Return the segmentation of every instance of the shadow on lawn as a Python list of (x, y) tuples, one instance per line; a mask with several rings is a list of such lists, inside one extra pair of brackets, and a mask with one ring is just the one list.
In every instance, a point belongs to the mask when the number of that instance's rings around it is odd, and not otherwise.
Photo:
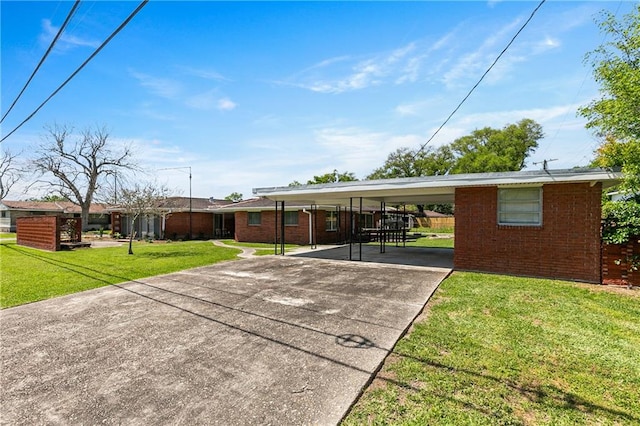
[[(625, 419), (634, 423), (640, 424), (640, 418), (623, 411), (602, 406), (591, 402), (573, 393), (565, 391), (555, 386), (547, 384), (531, 386), (522, 385), (508, 379), (448, 365), (439, 362), (410, 355), (394, 352), (393, 355), (402, 358), (410, 359), (434, 368), (446, 370), (455, 373), (460, 373), (476, 377), (501, 384), (521, 394), (531, 402), (558, 409), (578, 411), (597, 415), (598, 412), (605, 413)], [(490, 415), (496, 415), (482, 407), (478, 407), (466, 402), (458, 400), (448, 395), (440, 395), (439, 397), (447, 399)], [(416, 390), (413, 386), (401, 385), (401, 387)]]
[[(339, 335), (248, 311), (184, 293), (159, 287), (124, 276), (107, 273), (84, 266), (58, 260), (54, 260), (7, 245), (8, 248), (50, 264), (107, 284), (154, 302), (173, 308), (200, 318), (268, 341), (367, 375), (375, 375), (376, 371), (372, 372), (339, 360), (309, 350), (242, 327), (224, 322), (159, 298), (160, 294), (169, 294), (221, 308), (311, 332), (333, 337), (335, 344), (346, 346), (342, 343), (346, 335)], [(510, 380), (444, 364), (434, 361), (400, 353), (393, 353), (398, 357), (410, 359), (435, 368), (466, 374), (503, 384), (523, 395), (532, 402), (562, 409), (568, 409), (591, 413), (605, 412), (640, 424), (640, 419), (625, 412), (605, 407), (592, 403), (577, 395), (550, 385), (526, 386), (520, 385)], [(477, 411), (489, 416), (496, 416), (491, 410), (443, 393), (437, 396)], [(120, 284), (115, 284), (99, 276), (115, 278), (130, 282), (161, 293), (155, 296), (141, 292)], [(420, 388), (396, 379), (378, 375), (377, 379), (414, 392), (421, 392)], [(381, 347), (372, 342), (364, 346), (355, 346), (356, 351), (373, 349), (383, 351), (386, 357), (392, 349)], [(355, 339), (370, 342), (365, 336), (350, 336)], [(249, 296), (231, 293), (239, 297), (250, 298)], [(205, 287), (214, 291), (222, 290)], [(296, 309), (309, 309), (301, 306)]]

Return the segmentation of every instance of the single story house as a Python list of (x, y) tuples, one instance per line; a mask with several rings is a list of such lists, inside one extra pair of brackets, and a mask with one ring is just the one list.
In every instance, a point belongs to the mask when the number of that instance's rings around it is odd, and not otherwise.
[[(386, 205), (455, 203), (455, 234), (454, 269), (574, 280), (598, 283), (602, 281), (602, 261), (600, 232), (601, 222), (601, 199), (603, 190), (616, 184), (621, 178), (620, 173), (599, 169), (569, 169), (467, 174), (361, 181), (291, 187), (255, 188), (254, 195), (267, 198), (282, 211), (287, 211), (288, 204), (326, 205), (348, 207), (356, 205), (379, 206), (382, 211)], [(271, 226), (274, 238), (279, 235), (286, 240), (287, 226)]]
[[(155, 210), (161, 213), (140, 217), (136, 222), (134, 231), (139, 238), (192, 239), (201, 239), (231, 237), (234, 231), (234, 217), (233, 213), (218, 210), (225, 205), (232, 204), (232, 201), (209, 198), (169, 197), (161, 202)], [(109, 208), (112, 225), (112, 232), (127, 236), (132, 230), (132, 217), (123, 212), (122, 208), (114, 206)]]
[[(276, 227), (281, 225), (281, 217), (286, 228), (284, 243), (304, 245), (309, 244), (339, 244), (348, 241), (349, 209), (338, 205), (317, 205), (293, 202), (287, 203), (284, 210), (276, 211), (274, 201), (258, 197), (226, 205), (217, 209), (217, 213), (224, 212), (234, 213), (235, 219), (235, 231), (233, 235), (234, 239), (239, 242), (252, 242), (271, 243), (282, 242), (276, 235)], [(377, 227), (381, 217), (381, 210), (368, 206), (354, 214), (354, 229), (372, 229)], [(387, 209), (395, 213), (395, 209)]]
[[(18, 217), (54, 215), (63, 217), (74, 218), (81, 218), (81, 211), (80, 207), (70, 202), (61, 201), (51, 202), (29, 201), (20, 201), (0, 200), (0, 232), (16, 232), (16, 220)], [(100, 203), (93, 203), (90, 207), (88, 229), (93, 230), (106, 229), (110, 229), (110, 215), (108, 209), (108, 205)]]

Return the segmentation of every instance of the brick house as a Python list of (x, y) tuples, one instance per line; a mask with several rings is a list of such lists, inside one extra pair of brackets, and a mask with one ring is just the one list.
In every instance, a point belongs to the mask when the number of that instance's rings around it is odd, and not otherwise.
[[(233, 235), (235, 218), (233, 214), (225, 211), (217, 211), (222, 207), (232, 203), (231, 201), (206, 198), (170, 197), (163, 201), (157, 208), (162, 213), (146, 217), (140, 217), (136, 222), (134, 231), (138, 237), (177, 239), (203, 239), (229, 237)], [(110, 208), (112, 227), (112, 232), (127, 235), (132, 231), (132, 218), (127, 216), (119, 207), (115, 206)]]
[[(18, 201), (2, 200), (0, 203), (0, 232), (16, 232), (16, 220), (20, 217), (43, 216), (57, 216), (65, 218), (80, 218), (81, 214), (80, 207), (70, 202), (61, 201), (53, 202), (25, 201)], [(88, 229), (93, 230), (106, 229), (110, 229), (110, 215), (108, 209), (108, 205), (100, 203), (92, 203), (89, 213), (89, 218)]]
[(304, 202), (310, 204), (348, 206), (363, 199), (368, 204), (393, 205), (412, 204), (455, 203), (455, 234), (454, 269), (574, 280), (598, 283), (602, 281), (602, 260), (600, 232), (602, 191), (618, 182), (621, 174), (599, 169), (571, 169), (451, 175), (396, 179), (363, 181), (293, 187), (255, 188), (253, 194), (283, 204)]
[[(281, 226), (283, 218), (285, 229), (285, 243), (304, 245), (309, 244), (336, 244), (343, 243), (348, 240), (348, 224), (350, 220), (349, 210), (343, 206), (329, 205), (314, 205), (310, 203), (298, 202), (286, 203), (283, 217), (282, 210), (276, 211), (274, 201), (264, 198), (253, 198), (220, 207), (217, 212), (232, 212), (235, 217), (235, 228), (234, 239), (239, 242), (250, 242), (273, 243), (277, 240), (280, 241), (280, 237), (276, 237), (277, 227)], [(368, 206), (354, 213), (354, 227), (373, 228), (380, 219), (380, 212)]]

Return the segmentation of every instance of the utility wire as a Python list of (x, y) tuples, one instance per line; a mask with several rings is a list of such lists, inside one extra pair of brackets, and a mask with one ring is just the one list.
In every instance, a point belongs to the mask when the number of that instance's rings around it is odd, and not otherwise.
[(74, 4), (68, 14), (64, 22), (60, 28), (41, 59), (27, 81), (22, 89), (14, 100), (9, 108), (4, 114), (0, 120), (0, 123), (2, 123), (6, 117), (13, 108), (24, 92), (43, 63), (50, 53), (64, 31), (67, 25), (75, 13), (76, 10), (79, 5), (81, 0), (76, 0)]
[(9, 133), (0, 140), (1, 143), (14, 133), (27, 122), (52, 98), (71, 80), (112, 40), (133, 18), (148, 2), (150, 0), (143, 0), (138, 6), (116, 30), (89, 56), (68, 78), (25, 119)]
[(519, 35), (529, 23), (541, 7), (547, 0), (541, 0), (541, 1), (521, 27), (512, 38), (507, 45), (496, 58), (486, 71), (483, 74), (477, 82), (449, 115), (439, 127), (425, 143), (421, 145), (420, 149), (413, 155), (414, 159), (434, 138), (453, 116), (462, 106), (496, 64), (498, 61), (514, 42)]

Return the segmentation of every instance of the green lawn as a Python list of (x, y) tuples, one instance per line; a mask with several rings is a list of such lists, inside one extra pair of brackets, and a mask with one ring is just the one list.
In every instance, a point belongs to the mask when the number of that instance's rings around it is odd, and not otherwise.
[(397, 345), (380, 372), (344, 421), (345, 425), (375, 424), (438, 425), (640, 425), (640, 292), (625, 290), (612, 291), (603, 287), (557, 281), (468, 273), (454, 273), (441, 285), (412, 329)]
[(16, 237), (16, 233), (10, 233), (0, 232), (0, 239), (15, 239)]
[(206, 241), (192, 241), (188, 242), (156, 243), (134, 242), (134, 255), (127, 255), (127, 244), (120, 247), (81, 249), (71, 251), (48, 252), (28, 248), (4, 242), (0, 246), (0, 274), (1, 278), (0, 297), (0, 307), (4, 308), (139, 278), (168, 273), (227, 260), (235, 259), (240, 249), (217, 247)]
[(446, 248), (454, 248), (454, 238), (435, 238), (423, 237), (416, 240), (405, 243), (407, 247), (423, 247)]

